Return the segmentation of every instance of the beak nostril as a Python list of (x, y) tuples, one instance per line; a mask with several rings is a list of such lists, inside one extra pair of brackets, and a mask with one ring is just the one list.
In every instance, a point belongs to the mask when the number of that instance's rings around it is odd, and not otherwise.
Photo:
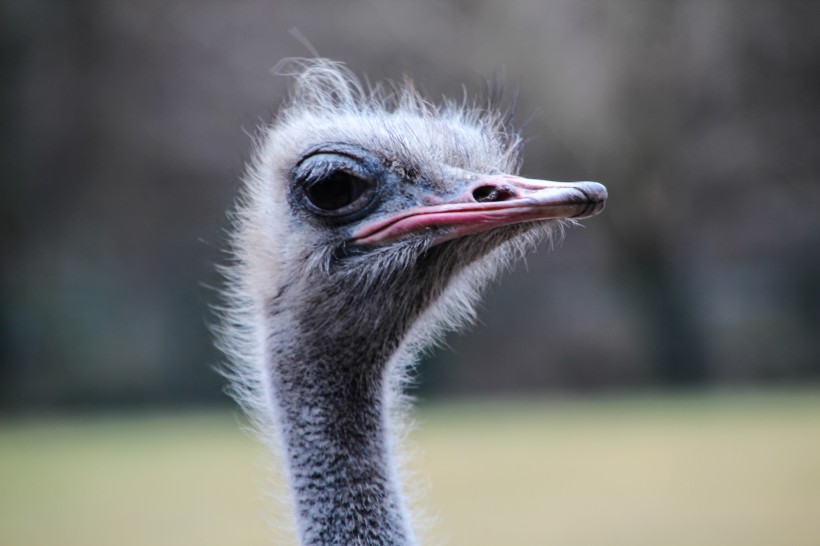
[(473, 198), (478, 202), (498, 202), (507, 200), (516, 197), (516, 193), (509, 186), (482, 185), (474, 189), (472, 193)]

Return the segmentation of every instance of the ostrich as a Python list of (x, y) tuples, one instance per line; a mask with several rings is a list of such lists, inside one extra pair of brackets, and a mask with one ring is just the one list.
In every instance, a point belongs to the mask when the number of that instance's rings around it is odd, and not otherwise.
[(581, 219), (600, 213), (607, 196), (605, 187), (593, 182), (561, 183), (517, 177), (521, 139), (510, 127), (508, 114), (477, 103), (445, 101), (437, 106), (424, 99), (410, 84), (365, 87), (342, 65), (326, 59), (297, 61), (291, 93), (272, 124), (262, 129), (234, 214), (231, 241), (232, 261), (226, 268), (228, 305), (221, 333), (221, 345), (231, 361), (232, 390), (265, 439), (282, 457), (298, 536), (301, 545), (405, 546), (418, 543), (395, 460), (407, 401), (400, 390), (418, 351), (434, 342), (441, 331), (458, 327), (472, 319), (479, 290), (504, 266), (563, 225), (559, 219)]

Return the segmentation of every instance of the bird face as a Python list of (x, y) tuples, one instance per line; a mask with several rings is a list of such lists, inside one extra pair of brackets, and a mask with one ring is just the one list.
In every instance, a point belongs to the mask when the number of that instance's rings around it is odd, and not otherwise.
[(316, 293), (316, 304), (326, 304), (326, 295), (345, 288), (345, 294), (353, 293), (351, 286), (359, 287), (359, 293), (373, 299), (377, 286), (385, 295), (389, 286), (398, 287), (390, 297), (414, 302), (426, 289), (432, 298), (468, 269), (482, 272), (474, 284), (478, 286), (544, 234), (549, 234), (549, 223), (562, 218), (587, 218), (603, 210), (607, 189), (595, 182), (562, 183), (516, 177), (520, 139), (494, 113), (450, 105), (427, 111), (422, 103), (391, 109), (380, 104), (341, 106), (325, 100), (314, 108), (286, 109), (275, 125), (267, 130), (247, 180), (247, 206), (238, 210), (242, 223), (239, 255), (248, 272), (250, 290), (259, 294), (259, 301), (293, 301)]
[(563, 218), (578, 219), (594, 216), (603, 209), (607, 196), (606, 187), (594, 182), (568, 183), (528, 179), (509, 174), (483, 173), (449, 165), (431, 165), (408, 158), (388, 157), (382, 152), (351, 144), (328, 142), (310, 148), (302, 154), (291, 173), (290, 206), (330, 232), (345, 246), (364, 248), (382, 246), (408, 239), (424, 239), (427, 247), (517, 224)]

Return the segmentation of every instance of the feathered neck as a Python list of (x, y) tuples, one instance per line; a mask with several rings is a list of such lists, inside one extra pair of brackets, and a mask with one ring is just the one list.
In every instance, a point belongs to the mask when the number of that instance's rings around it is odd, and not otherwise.
[(396, 403), (401, 399), (396, 378), (403, 374), (407, 360), (403, 343), (414, 322), (446, 287), (435, 281), (451, 276), (442, 271), (435, 248), (423, 255), (420, 261), (432, 260), (428, 267), (420, 263), (387, 276), (360, 272), (357, 283), (343, 270), (313, 272), (284, 287), (265, 305), (266, 355), (265, 373), (281, 437), (301, 543), (307, 545), (352, 544), (402, 546), (416, 543), (393, 455)]

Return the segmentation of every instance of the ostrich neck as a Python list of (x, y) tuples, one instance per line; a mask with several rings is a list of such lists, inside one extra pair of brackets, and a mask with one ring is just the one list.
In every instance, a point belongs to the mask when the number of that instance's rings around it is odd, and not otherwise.
[(279, 406), (285, 450), (301, 540), (303, 545), (391, 545), (400, 546), (412, 543), (409, 524), (406, 517), (399, 484), (393, 479), (397, 470), (390, 465), (384, 379), (368, 372), (369, 367), (379, 367), (386, 364), (375, 362), (352, 362), (339, 359), (331, 362), (291, 362), (295, 369), (307, 364), (324, 377), (308, 374), (281, 374), (273, 381)]
[(395, 399), (389, 367), (409, 326), (407, 312), (388, 319), (377, 320), (390, 302), (371, 294), (351, 300), (340, 295), (302, 303), (296, 316), (291, 315), (288, 342), (274, 344), (268, 368), (281, 431), (300, 540), (304, 546), (350, 545), (369, 546), (405, 546), (415, 542), (391, 454), (390, 403)]

